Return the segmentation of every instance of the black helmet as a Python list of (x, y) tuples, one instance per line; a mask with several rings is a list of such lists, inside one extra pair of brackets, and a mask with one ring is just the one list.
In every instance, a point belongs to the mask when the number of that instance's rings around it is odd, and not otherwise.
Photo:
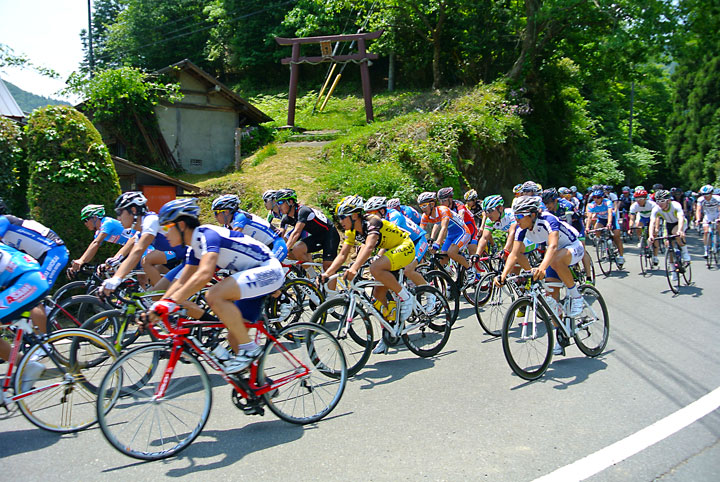
[(661, 190), (663, 189), (663, 185), (659, 183), (657, 183), (652, 186), (652, 190), (655, 191)]
[(545, 203), (552, 202), (559, 198), (557, 190), (554, 188), (550, 188), (543, 191), (541, 197), (542, 195), (542, 201)]

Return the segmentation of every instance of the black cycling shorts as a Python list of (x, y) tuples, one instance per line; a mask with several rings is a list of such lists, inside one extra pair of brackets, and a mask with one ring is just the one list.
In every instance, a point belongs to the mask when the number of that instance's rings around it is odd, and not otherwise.
[(337, 255), (340, 239), (339, 233), (335, 229), (331, 229), (328, 233), (323, 236), (311, 235), (299, 241), (303, 243), (307, 246), (307, 253), (313, 253), (322, 250), (323, 252), (323, 261), (333, 261)]

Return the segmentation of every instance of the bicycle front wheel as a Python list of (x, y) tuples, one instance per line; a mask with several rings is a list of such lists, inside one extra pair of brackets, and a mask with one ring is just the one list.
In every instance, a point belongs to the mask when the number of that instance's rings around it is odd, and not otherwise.
[(423, 275), (428, 284), (438, 290), (446, 300), (451, 310), (451, 324), (454, 324), (459, 314), (460, 296), (460, 291), (456, 283), (449, 274), (442, 270), (433, 270)]
[[(151, 343), (128, 351), (115, 362), (103, 379), (97, 398), (97, 415), (103, 435), (117, 450), (131, 457), (146, 460), (155, 460), (170, 457), (185, 449), (201, 432), (209, 416), (212, 400), (210, 380), (201, 363), (186, 351), (182, 353), (166, 386), (164, 396), (157, 398), (156, 393), (163, 379), (172, 346), (166, 343)], [(165, 361), (158, 365), (157, 359)]]
[(612, 268), (612, 259), (610, 255), (610, 251), (608, 248), (608, 242), (604, 239), (598, 239), (595, 245), (597, 261), (603, 274), (606, 276), (610, 275)]
[(670, 288), (672, 292), (676, 294), (679, 293), (680, 282), (680, 278), (679, 274), (675, 270), (674, 253), (672, 248), (668, 248), (665, 254), (665, 264), (666, 278)]
[(692, 281), (692, 266), (691, 262), (689, 262), (681, 261), (681, 262), (683, 266), (682, 276), (685, 283), (685, 285), (690, 285)]
[(599, 291), (593, 286), (583, 285), (579, 290), (584, 300), (583, 311), (575, 320), (577, 327), (574, 337), (577, 346), (586, 356), (595, 357), (602, 353), (607, 344), (609, 335), (609, 318), (606, 304)]
[(405, 323), (402, 338), (405, 345), (415, 354), (421, 357), (428, 357), (436, 355), (447, 344), (451, 331), (452, 317), (447, 303), (438, 290), (429, 285), (415, 287), (415, 310)]
[[(516, 296), (513, 290), (507, 283), (500, 287), (496, 286), (493, 281), (500, 274), (490, 273), (483, 278), (480, 283), (482, 285), (487, 284), (489, 287), (490, 295), (483, 305), (476, 304), (475, 312), (478, 322), (486, 333), (496, 337), (501, 335), (502, 327), (505, 315), (509, 306), (515, 301)], [(476, 295), (481, 292), (477, 291)]]
[(47, 320), (47, 331), (48, 333), (62, 329), (71, 328), (79, 328), (88, 319), (96, 314), (111, 308), (108, 304), (101, 301), (98, 297), (90, 295), (77, 295), (60, 302), (55, 305), (48, 315)]
[(532, 298), (522, 297), (515, 301), (508, 310), (505, 317), (501, 334), (504, 354), (507, 361), (513, 371), (522, 378), (528, 380), (535, 380), (543, 375), (551, 362), (554, 338), (551, 324), (547, 315), (541, 307), (533, 305)]
[(95, 403), (98, 386), (117, 357), (115, 350), (104, 340), (96, 334), (85, 330), (71, 329), (53, 332), (43, 346), (38, 344), (33, 346), (20, 361), (15, 377), (15, 394), (30, 393), (16, 403), (25, 417), (35, 425), (46, 430), (63, 433), (74, 432), (88, 427), (96, 421)]

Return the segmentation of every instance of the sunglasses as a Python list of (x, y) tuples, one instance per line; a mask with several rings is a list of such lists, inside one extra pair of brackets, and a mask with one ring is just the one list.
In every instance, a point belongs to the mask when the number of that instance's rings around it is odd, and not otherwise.
[(520, 214), (514, 214), (515, 219), (518, 220), (522, 219), (528, 215)]
[(593, 196), (593, 199), (602, 199), (605, 197), (601, 196)]
[(176, 226), (176, 223), (167, 223), (169, 224), (162, 225), (161, 228), (164, 233), (169, 233), (170, 229), (171, 229)]
[(426, 202), (426, 203), (419, 204), (419, 206), (421, 209), (425, 209), (427, 207), (431, 206), (431, 204), (430, 202)]
[(494, 208), (484, 210), (485, 213), (489, 214), (497, 210), (497, 207), (492, 207)]
[(214, 210), (214, 213), (216, 217), (217, 215), (229, 212), (229, 209), (224, 209), (220, 210)]
[(348, 215), (337, 215), (337, 217), (338, 221), (342, 221), (349, 217)]
[(286, 203), (286, 201), (284, 200), (280, 200), (276, 201), (277, 206), (278, 205), (282, 205)]
[(115, 212), (117, 216), (120, 216), (125, 209), (119, 208), (114, 210), (116, 211)]

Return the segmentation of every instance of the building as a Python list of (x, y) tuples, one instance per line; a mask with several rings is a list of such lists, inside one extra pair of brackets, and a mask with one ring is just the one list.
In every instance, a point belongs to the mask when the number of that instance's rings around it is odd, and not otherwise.
[(187, 59), (160, 70), (156, 74), (170, 74), (179, 83), (181, 93), (185, 95), (182, 100), (172, 104), (167, 102), (157, 106), (155, 110), (161, 132), (170, 152), (185, 171), (193, 173), (203, 173), (221, 170), (239, 160), (239, 145), (235, 140), (240, 138), (239, 130), (273, 120), (272, 119)]
[(25, 123), (25, 115), (4, 83), (0, 78), (0, 116), (6, 117), (20, 123)]

